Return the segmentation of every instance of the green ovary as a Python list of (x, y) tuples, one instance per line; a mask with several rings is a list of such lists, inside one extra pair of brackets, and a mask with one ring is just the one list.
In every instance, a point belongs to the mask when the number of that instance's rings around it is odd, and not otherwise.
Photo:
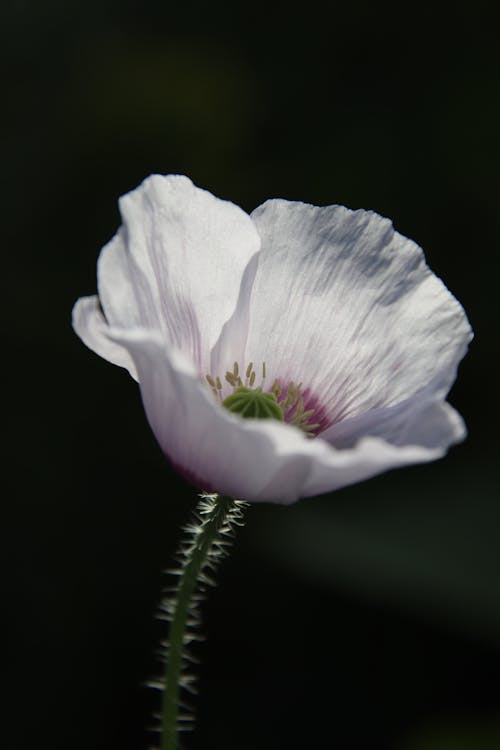
[(244, 418), (265, 419), (275, 419), (279, 421), (283, 421), (283, 412), (277, 402), (276, 397), (273, 392), (264, 392), (259, 388), (253, 389), (241, 386), (235, 389), (233, 393), (222, 402), (224, 407), (230, 411), (239, 415)]

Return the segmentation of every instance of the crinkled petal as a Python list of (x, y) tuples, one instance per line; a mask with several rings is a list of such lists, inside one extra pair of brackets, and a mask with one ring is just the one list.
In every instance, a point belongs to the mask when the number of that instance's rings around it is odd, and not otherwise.
[(138, 379), (134, 363), (127, 349), (111, 339), (107, 334), (109, 327), (102, 313), (98, 297), (93, 295), (79, 299), (74, 305), (72, 315), (72, 325), (77, 334), (90, 349), (111, 363), (126, 368), (134, 379)]
[(200, 372), (210, 372), (210, 354), (221, 334), (223, 327), (235, 311), (245, 270), (260, 247), (260, 239), (251, 218), (237, 206), (196, 187), (187, 177), (153, 175), (144, 181), (141, 186), (119, 199), (123, 225), (118, 235), (103, 250), (98, 269), (100, 298), (109, 324), (124, 329), (136, 325), (162, 331), (169, 342), (193, 361)]
[[(302, 497), (327, 492), (364, 479), (394, 467), (432, 460), (442, 455), (450, 442), (454, 442), (457, 436), (450, 424), (449, 410), (436, 402), (408, 418), (414, 433), (409, 429), (408, 445), (392, 445), (380, 438), (365, 438), (349, 449), (337, 450), (320, 438), (311, 441), (297, 428), (271, 420), (243, 420), (222, 408), (202, 383), (196, 370), (182, 354), (172, 349), (159, 333), (138, 329), (127, 331), (108, 329), (107, 334), (114, 343), (128, 350), (138, 372), (143, 402), (152, 429), (161, 447), (177, 469), (201, 488), (250, 501), (271, 501), (290, 504)], [(430, 419), (432, 428), (439, 437), (432, 446), (412, 442), (428, 434), (423, 424)]]
[(372, 212), (352, 211), (340, 206), (319, 207), (281, 200), (270, 200), (251, 214), (262, 240), (262, 249), (252, 295), (246, 357), (265, 359), (271, 377), (302, 382), (328, 410), (331, 422), (336, 422), (375, 409), (394, 405), (407, 399), (437, 378), (445, 394), (455, 378), (457, 364), (464, 354), (472, 334), (462, 307), (426, 265), (422, 251), (416, 244), (394, 231), (391, 222)]

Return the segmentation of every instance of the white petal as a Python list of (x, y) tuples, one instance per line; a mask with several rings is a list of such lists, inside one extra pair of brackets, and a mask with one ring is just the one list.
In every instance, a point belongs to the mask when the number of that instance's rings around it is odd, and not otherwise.
[(435, 379), (419, 392), (406, 400), (392, 406), (372, 409), (334, 424), (320, 434), (322, 439), (341, 449), (353, 447), (361, 438), (368, 436), (381, 438), (391, 444), (399, 446), (411, 442), (431, 448), (442, 445), (447, 445), (458, 442), (466, 437), (466, 428), (459, 414), (448, 404), (443, 401), (443, 389), (441, 379)]
[(441, 389), (446, 393), (455, 377), (457, 364), (464, 354), (472, 334), (461, 306), (426, 265), (422, 251), (416, 244), (394, 231), (391, 222), (371, 212), (350, 210), (339, 206), (320, 207), (272, 199), (251, 214), (262, 239), (262, 250), (252, 295), (247, 352), (247, 359), (264, 359), (272, 377), (302, 381), (327, 408), (333, 422), (377, 408), (394, 405), (412, 396), (435, 378), (439, 378)]
[[(432, 460), (442, 455), (449, 444), (457, 439), (456, 425), (447, 408), (435, 402), (407, 419), (414, 432), (407, 435), (408, 444), (399, 446), (391, 445), (378, 438), (365, 438), (351, 449), (337, 450), (321, 439), (310, 440), (296, 428), (271, 420), (243, 420), (222, 408), (202, 383), (196, 370), (181, 354), (171, 349), (159, 333), (137, 329), (126, 332), (111, 328), (107, 334), (118, 344), (127, 348), (137, 367), (144, 406), (152, 429), (163, 450), (178, 470), (202, 488), (250, 501), (269, 501), (291, 503), (302, 497), (329, 491), (366, 478), (396, 466)], [(433, 446), (412, 444), (428, 431), (420, 424), (430, 419), (438, 439)]]
[(134, 325), (161, 330), (171, 344), (188, 356), (203, 375), (211, 370), (210, 353), (220, 336), (224, 325), (235, 312), (245, 269), (260, 247), (260, 240), (251, 218), (238, 207), (194, 186), (187, 177), (153, 175), (144, 181), (140, 187), (121, 198), (120, 203), (123, 225), (121, 232), (103, 251), (99, 264), (99, 292), (105, 314), (110, 324), (124, 329)]
[(231, 370), (235, 361), (242, 365), (245, 361), (245, 354), (249, 325), (251, 295), (260, 256), (260, 253), (254, 255), (246, 268), (242, 278), (236, 307), (232, 316), (224, 325), (218, 340), (211, 353), (211, 367), (210, 372), (223, 378), (225, 371)]
[(126, 368), (136, 381), (137, 375), (134, 363), (127, 349), (108, 337), (108, 325), (102, 314), (97, 296), (90, 296), (79, 299), (74, 305), (72, 315), (72, 325), (77, 334), (90, 349), (111, 363)]
[(157, 329), (161, 327), (159, 312), (153, 299), (149, 281), (135, 264), (126, 244), (126, 233), (123, 226), (108, 244), (103, 247), (99, 256), (97, 269), (99, 298), (109, 325), (125, 328), (143, 326)]

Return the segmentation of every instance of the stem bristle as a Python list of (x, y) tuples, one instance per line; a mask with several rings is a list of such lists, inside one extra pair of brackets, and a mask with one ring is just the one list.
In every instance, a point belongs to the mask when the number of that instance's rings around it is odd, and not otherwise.
[(194, 729), (194, 716), (191, 706), (185, 704), (181, 693), (196, 694), (196, 677), (191, 670), (199, 661), (186, 647), (192, 643), (205, 640), (199, 631), (201, 620), (200, 606), (204, 599), (208, 588), (216, 586), (214, 575), (222, 559), (227, 556), (235, 534), (234, 526), (243, 526), (243, 511), (248, 503), (212, 494), (202, 493), (197, 507), (193, 513), (192, 519), (182, 528), (187, 537), (181, 541), (174, 559), (176, 566), (164, 572), (177, 578), (176, 584), (166, 586), (163, 590), (164, 597), (158, 608), (157, 619), (170, 623), (169, 639), (161, 644), (161, 660), (166, 663), (165, 676), (147, 682), (147, 686), (163, 692), (161, 722), (161, 727), (151, 730), (161, 732), (161, 750), (176, 750), (178, 732)]

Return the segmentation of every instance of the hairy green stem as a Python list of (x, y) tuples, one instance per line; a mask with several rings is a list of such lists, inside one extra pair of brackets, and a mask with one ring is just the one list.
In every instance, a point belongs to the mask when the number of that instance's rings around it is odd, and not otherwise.
[(183, 673), (184, 661), (186, 657), (186, 645), (194, 637), (190, 630), (192, 626), (198, 624), (198, 608), (199, 592), (204, 590), (204, 586), (214, 582), (207, 576), (207, 570), (213, 570), (220, 558), (224, 556), (232, 534), (234, 524), (241, 525), (242, 509), (247, 503), (216, 495), (203, 495), (195, 513), (195, 522), (185, 527), (189, 539), (181, 545), (179, 561), (181, 567), (175, 571), (179, 576), (178, 584), (172, 597), (163, 601), (162, 608), (171, 622), (168, 645), (162, 706), (162, 717), (161, 750), (177, 750), (178, 743), (180, 694), (182, 686), (189, 689), (190, 677)]

